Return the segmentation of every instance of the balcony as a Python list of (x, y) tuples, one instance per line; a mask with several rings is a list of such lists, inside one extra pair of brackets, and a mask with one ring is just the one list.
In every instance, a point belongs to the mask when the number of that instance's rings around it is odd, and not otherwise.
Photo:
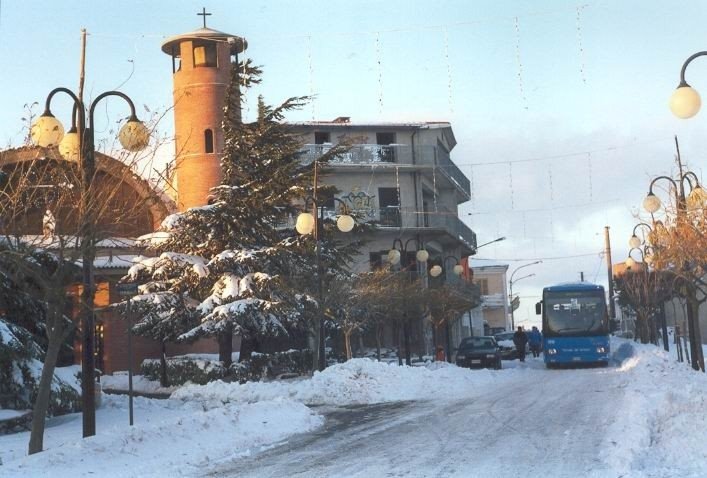
[[(354, 165), (381, 164), (390, 164), (412, 166), (435, 167), (437, 171), (449, 180), (468, 200), (470, 196), (470, 181), (451, 159), (449, 153), (442, 149), (431, 145), (420, 145), (413, 147), (406, 145), (386, 145), (360, 144), (353, 146), (345, 153), (336, 158), (330, 160), (330, 164)], [(319, 145), (309, 144), (304, 146), (302, 159), (305, 164), (309, 164), (320, 157), (331, 149), (332, 145)]]
[[(372, 208), (358, 209), (352, 205), (351, 209), (358, 222), (373, 223), (378, 227), (383, 229), (392, 228), (417, 229), (424, 234), (426, 230), (430, 232), (443, 232), (457, 241), (461, 242), (470, 254), (474, 254), (477, 247), (476, 234), (454, 214), (445, 211), (433, 212), (426, 212), (403, 209), (398, 207)], [(281, 218), (276, 225), (280, 228), (294, 228), (296, 218), (290, 216)], [(328, 219), (335, 219), (338, 211), (331, 209), (324, 209), (324, 216)]]

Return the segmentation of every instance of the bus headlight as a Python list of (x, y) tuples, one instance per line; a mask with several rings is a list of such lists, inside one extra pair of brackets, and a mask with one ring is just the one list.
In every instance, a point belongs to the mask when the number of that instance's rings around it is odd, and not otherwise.
[(553, 355), (557, 354), (557, 350), (553, 348), (551, 348), (547, 350), (547, 354), (549, 355)]
[(606, 353), (606, 348), (604, 347), (597, 347), (596, 350), (596, 352), (601, 354), (602, 353)]
[(466, 358), (465, 357), (464, 355), (457, 355), (456, 359), (458, 360), (462, 360)]

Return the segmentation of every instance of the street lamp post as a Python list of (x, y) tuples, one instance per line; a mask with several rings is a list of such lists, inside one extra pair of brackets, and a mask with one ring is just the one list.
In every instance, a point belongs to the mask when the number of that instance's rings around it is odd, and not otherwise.
[[(411, 241), (415, 241), (416, 247), (416, 252), (415, 256), (416, 264), (425, 264), (429, 257), (429, 253), (424, 247), (422, 241), (417, 237), (413, 237), (404, 242), (399, 238), (394, 239), (392, 247), (387, 254), (388, 262), (393, 266), (400, 263), (402, 269), (406, 270), (413, 264), (408, 264), (408, 247)], [(408, 317), (404, 317), (403, 324), (403, 335), (406, 357), (406, 365), (411, 366), (410, 335), (410, 326)], [(399, 364), (402, 364), (402, 358), (398, 353)]]
[[(109, 91), (101, 94), (86, 108), (82, 100), (68, 88), (59, 87), (52, 90), (46, 98), (45, 111), (31, 127), (31, 137), (34, 143), (42, 147), (58, 147), (61, 155), (68, 161), (79, 161), (82, 174), (80, 208), (80, 229), (82, 260), (82, 289), (81, 312), (82, 342), (82, 401), (83, 437), (95, 436), (95, 408), (94, 305), (94, 285), (93, 264), (95, 256), (95, 209), (90, 198), (92, 182), (96, 168), (95, 161), (94, 114), (96, 106), (102, 99), (113, 96), (120, 97), (128, 103), (130, 110), (130, 117), (118, 134), (121, 145), (128, 151), (140, 151), (147, 146), (149, 139), (149, 132), (144, 124), (138, 120), (133, 102), (127, 95), (118, 91)], [(50, 106), (53, 98), (57, 93), (66, 93), (73, 101), (72, 126), (65, 135), (63, 126), (51, 112)]]
[[(319, 206), (315, 196), (309, 196), (305, 198), (304, 210), (307, 210), (307, 206), (311, 202), (313, 209), (313, 213), (305, 212), (299, 214), (295, 226), (298, 233), (302, 235), (313, 234), (316, 245), (317, 295), (318, 293), (319, 310), (318, 331), (316, 332), (317, 342), (317, 356), (316, 365), (318, 370), (322, 371), (326, 368), (325, 351), (325, 322), (323, 310), (324, 301), (323, 278), (324, 274), (321, 256), (321, 235), (324, 219), (324, 208)], [(352, 216), (348, 214), (348, 205), (339, 199), (334, 197), (333, 199), (342, 205), (342, 213), (337, 219), (337, 228), (342, 232), (349, 232), (353, 229), (355, 222)], [(316, 184), (316, 163), (315, 161), (315, 186)]]
[[(639, 228), (645, 228), (650, 236), (654, 229), (647, 223), (640, 222), (634, 228), (631, 236), (628, 242), (629, 248), (628, 256), (624, 263), (626, 267), (627, 272), (648, 273), (648, 269), (653, 262), (653, 249), (644, 238), (639, 238), (636, 233)], [(659, 316), (664, 351), (669, 352), (668, 335), (664, 304), (662, 301), (659, 306)], [(631, 255), (635, 249), (640, 255), (640, 261), (636, 261)]]
[(514, 330), (515, 328), (514, 315), (514, 311), (512, 302), (513, 298), (513, 284), (518, 281), (535, 275), (536, 274), (531, 274), (520, 278), (514, 281), (514, 277), (517, 272), (522, 269), (530, 266), (542, 263), (542, 259), (534, 262), (523, 265), (515, 269), (510, 278), (509, 283), (509, 291), (511, 314), (511, 329)]
[[(676, 205), (676, 227), (688, 220), (688, 205), (693, 204), (703, 205), (707, 200), (707, 192), (700, 184), (698, 176), (693, 171), (684, 171), (677, 137), (674, 138), (677, 152), (676, 157), (679, 175), (676, 179), (663, 175), (655, 177), (649, 184), (649, 191), (643, 202), (643, 208), (653, 216), (663, 205), (659, 197), (654, 194), (653, 187), (660, 180), (667, 181), (669, 186), (668, 190)], [(701, 335), (699, 331), (699, 321), (691, 304), (697, 302), (696, 293), (692, 284), (687, 284), (686, 289), (688, 302), (687, 315), (693, 369), (705, 371), (701, 342)], [(692, 59), (707, 53), (701, 52), (689, 58), (683, 66), (681, 74), (681, 85), (677, 90), (691, 89), (684, 81), (684, 71), (687, 65)], [(697, 95), (697, 109), (692, 115), (679, 117), (686, 118), (695, 115), (699, 107), (699, 95)], [(660, 222), (654, 220), (654, 227), (663, 227)], [(659, 244), (652, 244), (655, 249)], [(632, 236), (631, 241), (635, 242)], [(688, 94), (683, 91), (683, 95)]]

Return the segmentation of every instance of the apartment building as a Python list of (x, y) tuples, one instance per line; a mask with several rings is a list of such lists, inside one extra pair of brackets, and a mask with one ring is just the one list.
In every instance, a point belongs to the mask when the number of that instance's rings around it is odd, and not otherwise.
[[(450, 124), (445, 122), (357, 124), (344, 116), (331, 121), (291, 123), (292, 128), (301, 135), (305, 146), (303, 161), (315, 161), (335, 145), (345, 143), (351, 146), (342, 156), (322, 166), (322, 183), (334, 185), (338, 190), (337, 198), (347, 204), (363, 220), (375, 225), (354, 263), (356, 272), (363, 272), (386, 264), (388, 253), (397, 239), (402, 246), (403, 261), (409, 264), (415, 263), (415, 252), (422, 247), (430, 253), (426, 263), (417, 264), (418, 270), (433, 287), (435, 283), (459, 280), (453, 267), (476, 252), (476, 234), (459, 219), (458, 206), (470, 199), (470, 181), (451, 159), (451, 152), (457, 143)], [(413, 331), (413, 348), (417, 347), (421, 353), (430, 352), (431, 335), (422, 318)], [(434, 279), (425, 271), (438, 264), (442, 269), (440, 276)], [(333, 216), (338, 209), (332, 200), (325, 206)]]

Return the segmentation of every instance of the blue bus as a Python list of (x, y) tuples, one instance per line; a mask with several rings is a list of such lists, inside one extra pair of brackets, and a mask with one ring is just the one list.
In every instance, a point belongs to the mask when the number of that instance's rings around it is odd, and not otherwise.
[(605, 294), (602, 286), (585, 282), (560, 284), (543, 288), (543, 302), (536, 304), (536, 312), (542, 315), (542, 322), (544, 361), (548, 368), (565, 364), (596, 364), (604, 366), (608, 364), (610, 351), (609, 338), (609, 326)]

